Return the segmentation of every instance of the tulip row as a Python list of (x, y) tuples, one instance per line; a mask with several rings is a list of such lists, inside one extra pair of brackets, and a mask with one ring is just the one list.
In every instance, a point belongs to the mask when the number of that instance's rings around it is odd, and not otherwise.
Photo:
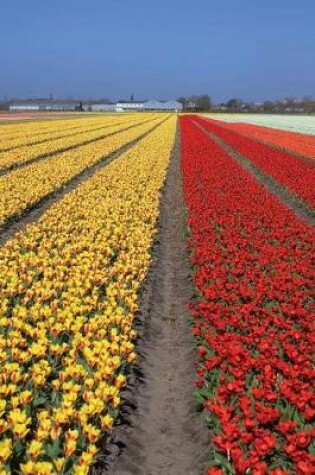
[(99, 448), (100, 440), (106, 436), (119, 412), (121, 388), (125, 385), (129, 366), (136, 358), (133, 341), (137, 336), (132, 324), (138, 308), (138, 297), (151, 261), (150, 250), (156, 231), (160, 192), (165, 176), (174, 140), (176, 123), (175, 117), (171, 117), (142, 140), (48, 210), (42, 218), (10, 241), (0, 251), (1, 297), (0, 338), (0, 462), (3, 474), (19, 472), (24, 475), (55, 474), (87, 475)]
[[(156, 120), (142, 122), (125, 131), (126, 126), (115, 126), (108, 128), (106, 134), (115, 133), (114, 135), (68, 151), (58, 154), (9, 173), (0, 177), (0, 227), (6, 224), (7, 222), (20, 216), (28, 209), (32, 208), (41, 200), (66, 184), (77, 175), (127, 143), (139, 137), (150, 130), (153, 126), (157, 124)], [(162, 116), (159, 121), (164, 120), (166, 116)]]
[(315, 136), (308, 135), (304, 135), (301, 133), (292, 132), (264, 127), (242, 123), (224, 123), (224, 127), (235, 131), (247, 136), (267, 142), (283, 148), (289, 151), (292, 151), (309, 158), (315, 159)]
[[(144, 119), (143, 116), (139, 116), (125, 123), (118, 119), (116, 124), (113, 120), (97, 127), (88, 127), (77, 133), (70, 132), (68, 135), (63, 134), (61, 129), (59, 129), (59, 138), (51, 138), (39, 143), (30, 144), (16, 148), (0, 153), (0, 170), (5, 170), (9, 168), (35, 159), (40, 156), (57, 153), (67, 147), (78, 146), (87, 141), (97, 139), (109, 133), (111, 133), (138, 122), (144, 122), (151, 117)], [(109, 124), (111, 128), (107, 128)]]
[(208, 415), (209, 425), (214, 436), (212, 440), (214, 451), (209, 475), (249, 474), (254, 475), (309, 475), (313, 472), (315, 460), (312, 438), (315, 434), (315, 400), (311, 385), (315, 375), (311, 359), (314, 343), (314, 319), (313, 296), (315, 271), (310, 263), (315, 244), (313, 229), (302, 221), (270, 194), (217, 144), (195, 126), (192, 120), (184, 116), (181, 120), (182, 144), (182, 166), (185, 197), (189, 212), (191, 262), (194, 267), (194, 281), (199, 295), (191, 307), (197, 356), (197, 394)]
[(33, 137), (39, 134), (47, 133), (51, 133), (53, 130), (58, 131), (66, 129), (74, 126), (78, 126), (82, 123), (89, 121), (91, 124), (94, 121), (98, 121), (101, 117), (88, 117), (79, 115), (78, 118), (49, 120), (44, 120), (27, 122), (19, 122), (17, 125), (13, 122), (9, 124), (0, 124), (0, 136), (1, 142), (5, 140), (15, 140), (18, 138), (22, 139), (26, 137)]
[(248, 113), (250, 114), (242, 113), (217, 113), (215, 114), (208, 114), (209, 117), (229, 123), (243, 123), (250, 124), (287, 131), (310, 135), (315, 135), (315, 115), (277, 114), (258, 114)]
[[(69, 135), (95, 129), (95, 128), (109, 124), (113, 124), (117, 121), (112, 118), (103, 117), (96, 119), (74, 120), (69, 124), (60, 124), (57, 128), (54, 122), (50, 128), (42, 127), (42, 123), (38, 123), (37, 132), (32, 134), (27, 132), (27, 129), (15, 136), (11, 136), (7, 139), (1, 137), (0, 153), (6, 151), (28, 145), (32, 145), (41, 141), (52, 140), (52, 139), (65, 137)], [(116, 122), (122, 122), (121, 119)], [(1, 154), (0, 159), (1, 161)]]
[(277, 150), (270, 146), (256, 141), (252, 138), (246, 137), (221, 125), (216, 121), (210, 121), (195, 117), (196, 121), (210, 132), (214, 133), (218, 137), (238, 152), (256, 165), (267, 174), (271, 176), (291, 192), (304, 201), (312, 208), (315, 208), (315, 176), (313, 163), (304, 161), (284, 151)]

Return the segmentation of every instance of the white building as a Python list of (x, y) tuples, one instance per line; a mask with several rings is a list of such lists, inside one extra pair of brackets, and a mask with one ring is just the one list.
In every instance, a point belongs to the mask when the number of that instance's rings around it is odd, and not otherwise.
[(10, 105), (9, 109), (13, 112), (30, 111), (72, 111), (81, 110), (81, 104), (79, 101), (71, 100), (63, 100), (41, 99), (28, 99), (23, 100), (19, 100), (13, 101)]
[(101, 112), (105, 112), (116, 111), (116, 105), (115, 103), (95, 102), (97, 103), (91, 102), (87, 103), (84, 103), (83, 105), (83, 109), (84, 111)]
[(116, 112), (131, 111), (171, 111), (178, 112), (182, 111), (182, 103), (175, 101), (163, 101), (152, 100), (148, 101), (118, 101), (116, 104)]
[(143, 106), (144, 102), (142, 101), (118, 101), (116, 104), (116, 110), (117, 112), (130, 111), (139, 111), (143, 110)]
[(183, 107), (181, 102), (175, 101), (160, 101), (152, 100), (150, 101), (146, 101), (143, 106), (144, 111), (145, 110), (160, 111), (166, 111), (181, 112)]
[(38, 111), (39, 109), (39, 104), (26, 103), (22, 103), (18, 102), (16, 103), (10, 104), (9, 108), (12, 112), (31, 111)]
[(182, 103), (175, 101), (159, 101), (155, 100), (145, 101), (119, 101), (115, 103), (96, 101), (87, 101), (83, 103), (81, 101), (69, 100), (36, 99), (30, 99), (28, 100), (18, 100), (11, 103), (10, 107), (10, 111), (20, 112), (23, 111), (77, 111), (106, 112), (111, 112), (154, 111), (182, 112)]

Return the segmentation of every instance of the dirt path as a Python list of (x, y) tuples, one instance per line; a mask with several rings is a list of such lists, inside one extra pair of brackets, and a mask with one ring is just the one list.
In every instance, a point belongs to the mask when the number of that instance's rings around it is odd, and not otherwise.
[(129, 422), (124, 421), (116, 430), (114, 446), (122, 448), (107, 470), (100, 468), (92, 473), (116, 475), (200, 475), (204, 473), (209, 453), (208, 433), (203, 415), (198, 413), (194, 397), (194, 356), (187, 304), (190, 294), (190, 275), (185, 236), (186, 221), (183, 201), (178, 137), (175, 147), (162, 199), (158, 242), (155, 248), (154, 260), (142, 304), (142, 335), (137, 349), (141, 356), (138, 371), (138, 377), (133, 391), (134, 401), (127, 409)]
[(279, 199), (282, 203), (293, 211), (301, 219), (311, 225), (315, 225), (315, 217), (314, 210), (308, 207), (306, 203), (305, 203), (283, 186), (270, 176), (264, 172), (247, 158), (240, 154), (220, 138), (213, 133), (209, 131), (193, 120), (194, 125), (207, 135), (213, 140), (234, 159), (261, 184), (270, 192)]
[(22, 230), (30, 223), (39, 219), (56, 201), (61, 200), (64, 196), (72, 191), (85, 181), (92, 177), (94, 173), (95, 173), (112, 161), (118, 158), (124, 153), (143, 139), (168, 119), (168, 117), (157, 124), (155, 123), (150, 130), (146, 132), (137, 138), (125, 144), (114, 151), (114, 152), (103, 157), (97, 162), (69, 180), (68, 183), (64, 183), (61, 187), (55, 190), (51, 193), (45, 196), (38, 202), (25, 209), (23, 216), (12, 216), (10, 220), (0, 227), (0, 246), (2, 246), (18, 232)]

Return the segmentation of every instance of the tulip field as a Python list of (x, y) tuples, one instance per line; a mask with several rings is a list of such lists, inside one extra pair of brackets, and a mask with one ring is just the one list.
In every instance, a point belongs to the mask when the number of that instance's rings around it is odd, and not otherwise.
[[(199, 396), (209, 414), (209, 423), (214, 434), (213, 443), (215, 448), (213, 468), (209, 470), (209, 475), (225, 473), (282, 474), (289, 473), (308, 474), (313, 473), (312, 437), (314, 433), (315, 402), (312, 384), (314, 373), (311, 356), (314, 346), (314, 269), (311, 265), (311, 257), (314, 253), (314, 233), (311, 227), (300, 220), (275, 197), (268, 193), (218, 145), (195, 126), (188, 117), (182, 120), (183, 142), (183, 167), (185, 194), (189, 212), (189, 225), (192, 232), (191, 243), (194, 280), (200, 296), (192, 307), (198, 358), (197, 383)], [(285, 184), (291, 185), (289, 178), (295, 169), (288, 156), (288, 165), (283, 163), (284, 155), (273, 150), (273, 168), (269, 168), (269, 157), (267, 152), (263, 161), (259, 152), (260, 145), (232, 134), (225, 137), (226, 130), (201, 119), (196, 120), (207, 128), (221, 135), (236, 148), (267, 169), (287, 171)], [(304, 176), (305, 189), (311, 190), (307, 182), (315, 179), (314, 169)], [(307, 165), (301, 161), (301, 168)]]
[[(175, 389), (181, 392), (188, 390), (200, 411), (207, 440), (208, 456), (201, 473), (192, 460), (190, 473), (154, 471), (154, 463), (143, 456), (142, 474), (175, 473), (179, 475), (315, 475), (314, 317), (315, 277), (315, 147), (314, 136), (273, 127), (223, 121), (218, 117), (186, 114), (135, 113), (114, 115), (100, 114), (0, 125), (0, 475), (85, 475), (92, 474), (96, 463), (104, 465), (101, 473), (113, 473), (106, 464), (107, 442), (113, 439), (128, 400), (128, 389), (133, 372), (150, 351), (145, 332), (138, 338), (139, 317), (143, 312), (143, 298), (152, 268), (157, 265), (156, 249), (167, 245), (159, 238), (164, 224), (160, 220), (165, 184), (170, 185), (170, 166), (178, 155), (180, 171), (175, 178), (183, 189), (186, 228), (180, 232), (185, 236), (192, 293), (187, 289), (185, 304), (190, 311), (191, 369), (195, 386)], [(124, 444), (127, 449), (134, 435), (127, 431)], [(150, 381), (143, 375), (146, 391), (150, 397)], [(153, 288), (153, 292), (167, 294), (168, 288)], [(170, 407), (170, 418), (178, 416)], [(293, 198), (283, 202), (283, 195)]]
[(306, 134), (309, 136), (315, 136), (315, 119), (314, 115), (297, 115), (265, 114), (231, 113), (218, 113), (216, 114), (209, 114), (209, 117), (217, 119), (236, 126), (246, 124), (250, 124), (273, 130), (288, 131), (295, 133)]

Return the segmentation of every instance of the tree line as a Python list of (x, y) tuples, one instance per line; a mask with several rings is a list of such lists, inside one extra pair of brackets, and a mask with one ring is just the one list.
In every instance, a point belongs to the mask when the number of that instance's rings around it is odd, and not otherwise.
[(236, 112), (279, 113), (284, 114), (286, 113), (315, 114), (315, 98), (307, 97), (301, 99), (293, 98), (287, 98), (279, 100), (269, 100), (261, 102), (253, 101), (244, 101), (238, 98), (232, 98), (224, 103), (218, 104), (214, 104), (208, 94), (204, 94), (200, 95), (193, 95), (186, 97), (179, 97), (177, 100), (183, 104), (183, 111), (196, 111), (200, 112), (205, 111)]

